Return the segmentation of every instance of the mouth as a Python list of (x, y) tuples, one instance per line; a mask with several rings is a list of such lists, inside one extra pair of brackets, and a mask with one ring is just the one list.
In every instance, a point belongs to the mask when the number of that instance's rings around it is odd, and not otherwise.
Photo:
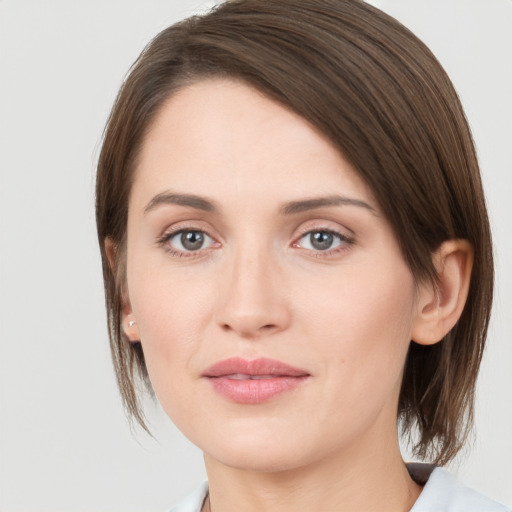
[(250, 380), (269, 379), (277, 377), (274, 375), (252, 375), (244, 374), (236, 373), (238, 374), (234, 374), (226, 375), (223, 377), (235, 380)]
[(281, 394), (295, 389), (302, 385), (310, 376), (308, 372), (302, 369), (294, 367), (277, 360), (262, 358), (250, 361), (240, 358), (231, 358), (216, 363), (203, 372), (202, 376), (209, 381), (214, 391), (230, 401), (242, 404), (257, 404), (268, 401)]

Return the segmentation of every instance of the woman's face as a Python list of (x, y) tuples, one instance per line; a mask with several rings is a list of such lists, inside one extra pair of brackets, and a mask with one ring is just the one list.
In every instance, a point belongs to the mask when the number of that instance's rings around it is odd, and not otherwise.
[(235, 467), (268, 471), (299, 467), (327, 457), (345, 456), (356, 448), (396, 439), (396, 414), (402, 371), (416, 315), (415, 284), (391, 229), (367, 187), (329, 141), (303, 119), (244, 84), (220, 79), (199, 82), (180, 91), (165, 102), (145, 139), (136, 172), (129, 205), (127, 260), (128, 301), (125, 306), (126, 320), (134, 318), (137, 324), (127, 334), (140, 336), (151, 381), (162, 406), (178, 427), (213, 460)]

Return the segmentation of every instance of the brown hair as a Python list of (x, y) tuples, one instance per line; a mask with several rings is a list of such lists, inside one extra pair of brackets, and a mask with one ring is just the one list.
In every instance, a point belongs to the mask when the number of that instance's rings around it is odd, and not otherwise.
[[(126, 409), (145, 427), (137, 389), (137, 375), (148, 381), (141, 344), (129, 344), (121, 328), (128, 199), (137, 156), (149, 125), (165, 99), (188, 83), (213, 76), (224, 76), (242, 80), (294, 111), (320, 129), (335, 144), (369, 186), (393, 228), (405, 259), (417, 281), (437, 279), (431, 256), (443, 241), (456, 238), (469, 240), (475, 251), (469, 296), (459, 322), (440, 343), (426, 347), (411, 342), (404, 372), (398, 412), (403, 431), (410, 434), (416, 428), (415, 454), (442, 464), (453, 458), (463, 444), (472, 423), (475, 384), (485, 342), (492, 298), (493, 268), (490, 232), (476, 155), (471, 134), (457, 94), (445, 72), (427, 47), (393, 18), (359, 0), (236, 0), (224, 3), (207, 14), (190, 18), (164, 30), (149, 44), (133, 66), (120, 91), (108, 121), (98, 165), (96, 210), (98, 234), (101, 249), (111, 347), (119, 385)], [(116, 270), (111, 269), (104, 244), (109, 238), (117, 249)]]

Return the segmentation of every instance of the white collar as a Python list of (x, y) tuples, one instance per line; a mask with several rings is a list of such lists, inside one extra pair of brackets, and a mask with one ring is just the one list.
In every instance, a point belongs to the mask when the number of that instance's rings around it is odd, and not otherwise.
[[(408, 470), (414, 480), (425, 486), (410, 512), (512, 512), (509, 508), (461, 484), (456, 478), (443, 468), (428, 464), (411, 463), (407, 465)], [(208, 484), (205, 480), (195, 491), (176, 506), (172, 508), (169, 512), (200, 512), (208, 493)]]

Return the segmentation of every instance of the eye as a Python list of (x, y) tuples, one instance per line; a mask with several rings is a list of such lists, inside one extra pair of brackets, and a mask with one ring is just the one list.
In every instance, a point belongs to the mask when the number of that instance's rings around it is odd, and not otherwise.
[(316, 230), (314, 231), (310, 231), (304, 234), (294, 245), (309, 250), (326, 252), (338, 249), (353, 243), (351, 239), (339, 233), (328, 230)]
[(212, 238), (203, 231), (197, 230), (181, 230), (164, 236), (162, 243), (166, 244), (171, 252), (184, 253), (196, 252), (203, 249), (213, 246), (215, 242)]

